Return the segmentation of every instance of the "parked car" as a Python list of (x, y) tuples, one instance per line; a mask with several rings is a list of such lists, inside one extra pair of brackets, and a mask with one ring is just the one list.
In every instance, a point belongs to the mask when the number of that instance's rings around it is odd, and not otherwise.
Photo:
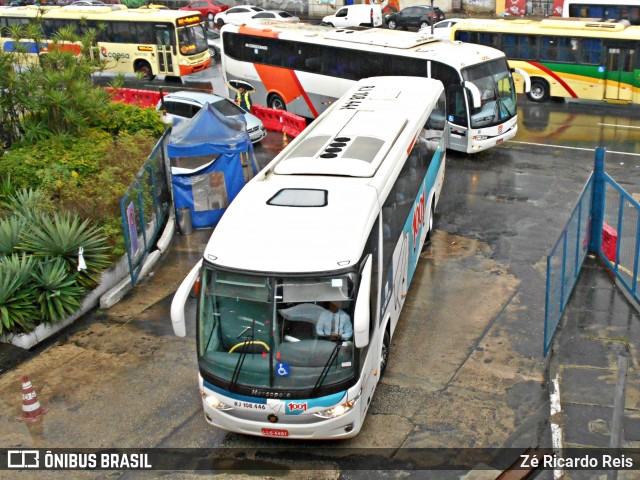
[(210, 21), (214, 20), (216, 14), (227, 10), (230, 8), (229, 5), (224, 4), (216, 0), (197, 0), (189, 3), (185, 6), (178, 9), (180, 10), (187, 11), (198, 11), (204, 17)]
[(404, 8), (398, 12), (394, 12), (386, 15), (385, 20), (389, 29), (404, 28), (415, 28), (419, 29), (445, 19), (445, 15), (438, 7), (434, 7), (423, 5), (417, 5)]
[[(441, 39), (450, 39), (451, 34), (451, 30), (455, 24), (463, 19), (457, 18), (450, 18), (445, 20), (438, 22), (433, 25), (433, 34), (436, 38)], [(420, 28), (419, 32), (424, 33), (431, 33), (431, 25), (427, 25), (421, 28)]]
[(347, 5), (339, 9), (334, 15), (326, 16), (322, 19), (322, 23), (335, 27), (344, 28), (360, 26), (379, 27), (383, 25), (381, 6), (378, 4), (356, 4), (352, 5)]
[(216, 14), (214, 18), (214, 23), (216, 27), (221, 28), (226, 23), (237, 20), (247, 20), (257, 13), (265, 11), (265, 9), (255, 6), (246, 5), (240, 6), (232, 7), (225, 11)]
[(207, 34), (207, 42), (209, 50), (210, 55), (212, 59), (221, 59), (221, 54), (220, 35), (219, 31), (207, 29), (206, 36)]
[(266, 11), (259, 12), (250, 17), (253, 19), (267, 19), (295, 23), (299, 22), (299, 17), (293, 15), (283, 10), (264, 10)]
[[(191, 118), (196, 115), (207, 102), (215, 109), (226, 117), (238, 119), (238, 117), (243, 117), (246, 124), (247, 132), (252, 142), (255, 143), (261, 141), (266, 135), (266, 131), (261, 120), (243, 109), (228, 99), (212, 93), (188, 91), (180, 91), (164, 96), (164, 104), (167, 114), (171, 115), (174, 125)], [(162, 110), (163, 100), (157, 104), (157, 111)]]

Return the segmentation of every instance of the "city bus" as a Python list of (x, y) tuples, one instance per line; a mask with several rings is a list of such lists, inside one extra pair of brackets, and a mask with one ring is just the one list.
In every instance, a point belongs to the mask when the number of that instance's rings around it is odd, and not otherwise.
[(614, 20), (619, 21), (624, 20), (628, 21), (631, 25), (640, 25), (640, 0), (616, 0), (612, 1), (600, 0), (564, 0), (562, 15), (564, 17)]
[(243, 188), (228, 208), (206, 246), (203, 259), (189, 273), (172, 299), (171, 318), (175, 334), (185, 336), (185, 303), (199, 275), (196, 321), (196, 338), (200, 388), (206, 422), (217, 427), (242, 434), (300, 439), (351, 438), (360, 431), (376, 386), (387, 365), (390, 345), (422, 248), (433, 230), (434, 214), (444, 180), (446, 155), (446, 96), (441, 82), (421, 77), (379, 77), (360, 80), (295, 139)]
[[(135, 73), (151, 81), (157, 74), (179, 77), (202, 71), (210, 66), (211, 60), (208, 49), (205, 24), (197, 12), (176, 11), (163, 9), (140, 9), (130, 10), (121, 5), (95, 6), (71, 6), (49, 7), (27, 6), (0, 9), (0, 42), (4, 52), (21, 51), (35, 54), (45, 54), (52, 45), (55, 35), (60, 28), (72, 26), (80, 36), (90, 28), (96, 31), (97, 52), (107, 71), (122, 73)], [(27, 26), (31, 22), (41, 22), (42, 41), (12, 38), (12, 27), (19, 25)], [(81, 47), (80, 42), (61, 46), (80, 55)], [(21, 49), (16, 45), (16, 41), (23, 45)]]
[(528, 95), (533, 102), (543, 102), (553, 97), (579, 99), (630, 104), (640, 103), (640, 27), (626, 25), (620, 22), (607, 22), (578, 19), (546, 19), (539, 21), (523, 19), (508, 20), (502, 19), (491, 20), (467, 19), (456, 24), (452, 30), (452, 39), (492, 46), (505, 52), (511, 66), (526, 71), (531, 79), (531, 89)]
[[(482, 46), (440, 41), (427, 33), (403, 32), (384, 29), (342, 29), (306, 24), (286, 24), (264, 21), (243, 25), (226, 25), (222, 30), (222, 62), (223, 76), (228, 84), (238, 81), (248, 83), (254, 91), (253, 96), (254, 102), (273, 108), (285, 109), (307, 118), (315, 118), (360, 79), (375, 76), (405, 75), (431, 77), (442, 81), (447, 92), (449, 148), (466, 153), (480, 152), (513, 138), (517, 133), (516, 88), (504, 54), (498, 50)], [(491, 95), (483, 100), (479, 90), (486, 85)]]

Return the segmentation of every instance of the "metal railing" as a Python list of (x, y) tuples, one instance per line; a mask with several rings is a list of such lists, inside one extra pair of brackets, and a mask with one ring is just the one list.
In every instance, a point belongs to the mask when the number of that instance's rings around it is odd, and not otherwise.
[(137, 281), (144, 261), (154, 245), (170, 211), (171, 203), (170, 181), (168, 175), (168, 158), (166, 154), (166, 145), (169, 141), (170, 129), (167, 129), (156, 145), (124, 196), (120, 199), (120, 207), (127, 254), (131, 279), (134, 286)]
[(640, 303), (638, 292), (638, 275), (640, 267), (640, 204), (634, 199), (607, 174), (604, 169), (606, 149), (599, 146), (596, 150), (594, 170), (583, 190), (571, 216), (558, 240), (547, 258), (547, 270), (544, 337), (544, 356), (548, 353), (552, 340), (569, 298), (578, 278), (586, 254), (590, 252), (598, 255), (636, 302)]

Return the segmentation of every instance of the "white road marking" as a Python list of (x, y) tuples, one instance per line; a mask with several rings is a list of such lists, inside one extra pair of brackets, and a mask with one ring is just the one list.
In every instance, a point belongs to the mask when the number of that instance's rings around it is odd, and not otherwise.
[[(555, 374), (557, 375), (553, 378), (550, 393), (550, 406), (551, 422), (550, 422), (552, 438), (552, 446), (555, 454), (560, 458), (562, 455), (562, 438), (563, 436), (560, 416), (561, 412), (560, 393), (558, 373)], [(554, 479), (558, 479), (562, 478), (563, 474), (562, 468), (558, 469), (554, 469)]]
[[(533, 145), (553, 148), (568, 149), (573, 150), (594, 152), (595, 148), (572, 147), (570, 146), (555, 145), (539, 143), (516, 141), (512, 140), (507, 143), (521, 144), (524, 145)], [(635, 153), (623, 152), (619, 151), (607, 150), (607, 153), (622, 155), (636, 156), (640, 157), (640, 153)]]
[(602, 123), (598, 123), (598, 125), (603, 126), (609, 126), (619, 128), (631, 128), (640, 129), (640, 126), (622, 125), (616, 124)]

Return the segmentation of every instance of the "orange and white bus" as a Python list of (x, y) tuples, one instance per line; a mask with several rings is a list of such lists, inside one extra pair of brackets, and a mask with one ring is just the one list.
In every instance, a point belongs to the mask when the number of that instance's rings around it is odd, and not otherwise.
[[(457, 42), (440, 41), (428, 34), (381, 29), (339, 29), (302, 23), (262, 22), (253, 21), (242, 25), (227, 24), (222, 29), (222, 64), (224, 79), (230, 86), (235, 82), (248, 83), (253, 89), (252, 97), (255, 103), (286, 110), (308, 118), (316, 118), (362, 78), (381, 76), (415, 76), (433, 78), (442, 82), (447, 96), (448, 148), (467, 153), (476, 153), (493, 147), (514, 137), (517, 130), (516, 87), (504, 53), (494, 48)], [(528, 82), (522, 75), (519, 80)]]
[[(210, 66), (211, 61), (207, 43), (205, 23), (197, 12), (177, 11), (162, 9), (128, 9), (121, 5), (109, 5), (104, 7), (86, 6), (48, 7), (26, 6), (0, 9), (0, 42), (4, 52), (20, 51), (36, 54), (46, 53), (52, 44), (54, 36), (61, 28), (73, 26), (80, 36), (89, 29), (95, 29), (97, 45), (100, 57), (105, 63), (106, 70), (118, 73), (136, 73), (149, 81), (157, 75), (180, 77), (204, 70)], [(17, 40), (13, 37), (16, 25), (26, 26), (33, 22), (40, 22), (43, 41), (38, 43), (27, 38)], [(78, 43), (70, 46), (73, 51), (79, 54), (82, 46)]]

